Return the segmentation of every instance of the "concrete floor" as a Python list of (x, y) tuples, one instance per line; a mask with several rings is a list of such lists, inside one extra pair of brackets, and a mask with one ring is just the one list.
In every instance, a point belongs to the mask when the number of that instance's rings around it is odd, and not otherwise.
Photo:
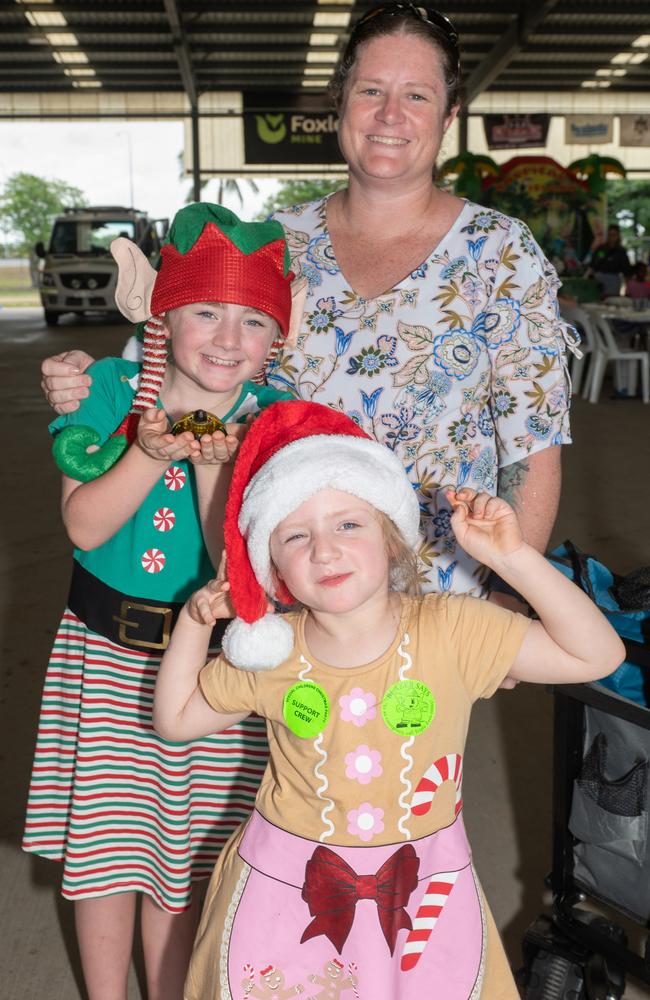
[[(47, 427), (49, 412), (39, 390), (39, 362), (46, 355), (82, 345), (98, 357), (121, 351), (128, 327), (97, 320), (83, 323), (72, 318), (54, 330), (44, 327), (41, 310), (5, 310), (0, 313), (0, 365), (3, 387), (0, 425), (10, 448), (4, 471), (4, 535), (0, 548), (0, 587), (3, 663), (0, 675), (0, 892), (4, 902), (0, 914), (0, 996), (5, 1000), (77, 1000), (82, 996), (70, 906), (58, 895), (59, 865), (22, 854), (19, 845), (43, 678), (52, 639), (66, 597), (69, 574), (69, 548), (58, 515), (58, 477), (51, 460)], [(521, 962), (520, 944), (525, 929), (548, 904), (542, 881), (550, 866), (551, 736), (552, 700), (543, 689), (521, 685), (513, 692), (502, 692), (476, 709), (465, 764), (465, 815), (479, 873), (514, 967)], [(622, 574), (650, 562), (650, 534), (648, 527), (650, 408), (635, 401), (609, 400), (607, 384), (601, 402), (594, 406), (576, 400), (573, 418), (575, 446), (565, 450), (563, 499), (553, 542), (569, 538)], [(650, 989), (629, 983), (625, 1000), (650, 997)], [(129, 1000), (141, 998), (135, 970), (130, 985)]]

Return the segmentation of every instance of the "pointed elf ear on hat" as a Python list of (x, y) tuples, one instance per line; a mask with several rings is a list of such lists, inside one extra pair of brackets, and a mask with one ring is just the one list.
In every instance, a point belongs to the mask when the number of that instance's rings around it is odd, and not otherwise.
[(115, 295), (115, 301), (121, 313), (133, 323), (145, 322), (151, 315), (151, 300), (153, 287), (157, 277), (156, 271), (137, 245), (125, 237), (119, 237), (110, 244), (110, 251), (118, 266), (118, 278)]
[(301, 277), (294, 280), (291, 285), (291, 312), (288, 331), (285, 340), (286, 344), (293, 347), (296, 346), (306, 302), (308, 287), (307, 278)]

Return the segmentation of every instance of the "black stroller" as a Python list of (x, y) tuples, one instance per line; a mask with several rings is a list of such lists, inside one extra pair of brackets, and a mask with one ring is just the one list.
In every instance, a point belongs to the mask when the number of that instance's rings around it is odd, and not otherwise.
[[(519, 973), (519, 985), (526, 1000), (618, 1000), (623, 996), (628, 973), (650, 988), (650, 710), (597, 684), (554, 686), (553, 861), (547, 884), (553, 893), (552, 913), (540, 915), (525, 934), (523, 945), (524, 966)], [(624, 639), (628, 655), (625, 666), (645, 685), (644, 695), (650, 694), (650, 573), (647, 569), (618, 581), (597, 562), (581, 555), (569, 542), (550, 556), (562, 571), (571, 576), (602, 606), (602, 594), (598, 592), (598, 569), (612, 580), (604, 610)], [(633, 597), (637, 610), (629, 617), (623, 612), (625, 583), (635, 577), (641, 583)]]

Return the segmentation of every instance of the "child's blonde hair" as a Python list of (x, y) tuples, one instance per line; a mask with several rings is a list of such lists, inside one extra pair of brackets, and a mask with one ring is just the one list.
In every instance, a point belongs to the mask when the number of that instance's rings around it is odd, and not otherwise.
[(412, 596), (417, 596), (421, 594), (421, 586), (417, 554), (405, 541), (400, 530), (389, 516), (381, 511), (376, 511), (376, 516), (381, 527), (389, 560), (391, 589), (400, 591)]

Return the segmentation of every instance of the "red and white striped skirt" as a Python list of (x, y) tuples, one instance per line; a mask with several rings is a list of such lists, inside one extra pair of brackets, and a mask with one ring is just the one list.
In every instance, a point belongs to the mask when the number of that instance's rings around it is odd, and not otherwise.
[(250, 718), (220, 734), (190, 743), (169, 743), (155, 733), (151, 722), (154, 689), (160, 656), (128, 649), (90, 631), (74, 614), (67, 609), (58, 630), (46, 676), (29, 797), (23, 847), (27, 851), (64, 862), (63, 896), (78, 899), (134, 890), (146, 892), (169, 912), (180, 912), (190, 905), (192, 881), (208, 877), (223, 845), (250, 813), (268, 758), (265, 720)]

